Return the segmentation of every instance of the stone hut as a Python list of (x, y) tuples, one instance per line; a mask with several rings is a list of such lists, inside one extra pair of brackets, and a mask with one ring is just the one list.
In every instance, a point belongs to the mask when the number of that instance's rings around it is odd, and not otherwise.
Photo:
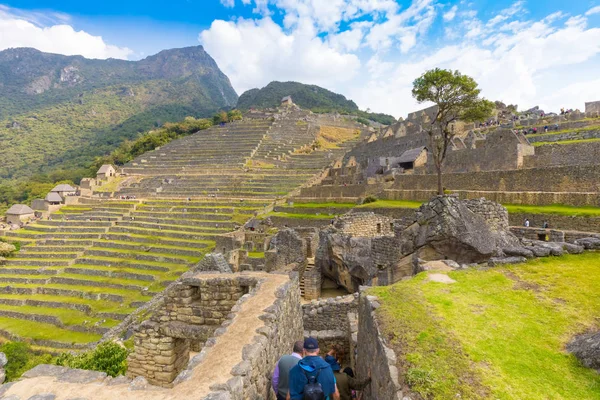
[(20, 204), (16, 204), (9, 208), (9, 209), (6, 213), (6, 222), (10, 224), (19, 224), (20, 222), (24, 222), (30, 219), (35, 217), (35, 213), (33, 209), (26, 205)]
[(427, 162), (427, 151), (426, 147), (422, 146), (417, 148), (411, 149), (404, 152), (397, 161), (399, 166), (405, 170), (412, 170), (416, 168), (425, 166)]
[(45, 197), (44, 201), (50, 205), (58, 205), (64, 202), (64, 199), (56, 192), (51, 192)]
[(97, 173), (97, 179), (100, 180), (108, 180), (115, 176), (116, 176), (116, 170), (114, 166), (110, 164), (106, 164), (101, 166)]
[(292, 97), (290, 96), (285, 96), (287, 97), (283, 97), (281, 101), (281, 106), (288, 106), (293, 105)]
[(56, 193), (63, 199), (67, 196), (72, 196), (76, 194), (77, 190), (77, 189), (68, 184), (61, 184), (54, 187), (51, 191), (51, 193)]

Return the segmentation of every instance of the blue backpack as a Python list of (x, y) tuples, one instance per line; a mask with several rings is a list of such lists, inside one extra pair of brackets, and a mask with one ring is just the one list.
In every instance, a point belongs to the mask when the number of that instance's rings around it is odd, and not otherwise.
[(325, 400), (326, 397), (323, 391), (322, 385), (318, 381), (319, 371), (313, 376), (308, 374), (303, 369), (303, 372), (307, 378), (308, 382), (303, 389), (303, 400)]

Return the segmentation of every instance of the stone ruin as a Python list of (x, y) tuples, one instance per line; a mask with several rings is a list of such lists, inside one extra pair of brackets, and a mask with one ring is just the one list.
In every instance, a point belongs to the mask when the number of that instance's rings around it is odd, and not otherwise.
[(584, 239), (581, 244), (547, 242), (539, 240), (521, 239), (511, 232), (507, 210), (499, 204), (482, 199), (461, 200), (455, 195), (437, 196), (417, 209), (412, 216), (394, 220), (388, 217), (371, 213), (348, 214), (336, 220), (335, 224), (320, 231), (319, 244), (315, 261), (316, 269), (322, 274), (332, 279), (350, 292), (356, 292), (361, 285), (388, 285), (419, 272), (426, 262), (438, 260), (453, 260), (458, 267), (484, 263), (492, 265), (521, 262), (533, 257), (567, 253), (579, 253), (584, 250), (584, 241), (589, 248), (596, 245), (592, 238)]

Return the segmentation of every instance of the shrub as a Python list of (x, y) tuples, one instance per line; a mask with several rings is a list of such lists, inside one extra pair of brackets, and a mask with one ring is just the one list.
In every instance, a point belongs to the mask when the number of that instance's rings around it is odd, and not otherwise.
[(112, 342), (106, 342), (100, 344), (92, 351), (77, 354), (69, 353), (62, 353), (56, 360), (56, 365), (64, 366), (73, 368), (97, 371), (104, 372), (113, 377), (124, 374), (127, 369), (127, 363), (126, 361), (129, 351), (116, 343)]
[(7, 382), (17, 380), (26, 371), (40, 364), (48, 363), (52, 363), (52, 356), (48, 354), (37, 354), (32, 351), (28, 344), (20, 342), (8, 342), (0, 345), (0, 352), (3, 352), (9, 361), (5, 367), (6, 379)]
[(367, 204), (375, 202), (378, 200), (375, 196), (368, 196), (364, 199), (363, 204)]

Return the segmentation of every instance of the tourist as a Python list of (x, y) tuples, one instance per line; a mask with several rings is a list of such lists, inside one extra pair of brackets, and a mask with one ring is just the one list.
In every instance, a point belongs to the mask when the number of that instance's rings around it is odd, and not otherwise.
[(544, 221), (543, 226), (544, 229), (548, 229), (549, 227), (549, 225), (547, 221)]
[(530, 227), (530, 223), (529, 219), (525, 219), (524, 226), (526, 227)]
[(292, 368), (298, 364), (299, 360), (301, 360), (303, 355), (303, 341), (298, 341), (294, 343), (292, 354), (282, 356), (276, 364), (272, 378), (272, 385), (273, 389), (276, 394), (276, 400), (285, 400), (289, 392), (289, 374)]
[(341, 367), (339, 362), (334, 355), (326, 355), (325, 360), (331, 367), (333, 371), (337, 387), (339, 392), (340, 400), (352, 400), (352, 392), (362, 390), (371, 382), (371, 375), (369, 370), (367, 379), (361, 381), (341, 371)]
[(291, 400), (303, 400), (304, 394), (305, 386), (314, 383), (320, 384), (326, 400), (339, 400), (339, 393), (336, 386), (333, 372), (329, 364), (324, 361), (319, 355), (319, 348), (317, 339), (310, 337), (305, 340), (303, 345), (305, 357), (299, 361), (297, 365), (291, 369), (289, 376), (290, 386), (290, 392), (288, 398)]

